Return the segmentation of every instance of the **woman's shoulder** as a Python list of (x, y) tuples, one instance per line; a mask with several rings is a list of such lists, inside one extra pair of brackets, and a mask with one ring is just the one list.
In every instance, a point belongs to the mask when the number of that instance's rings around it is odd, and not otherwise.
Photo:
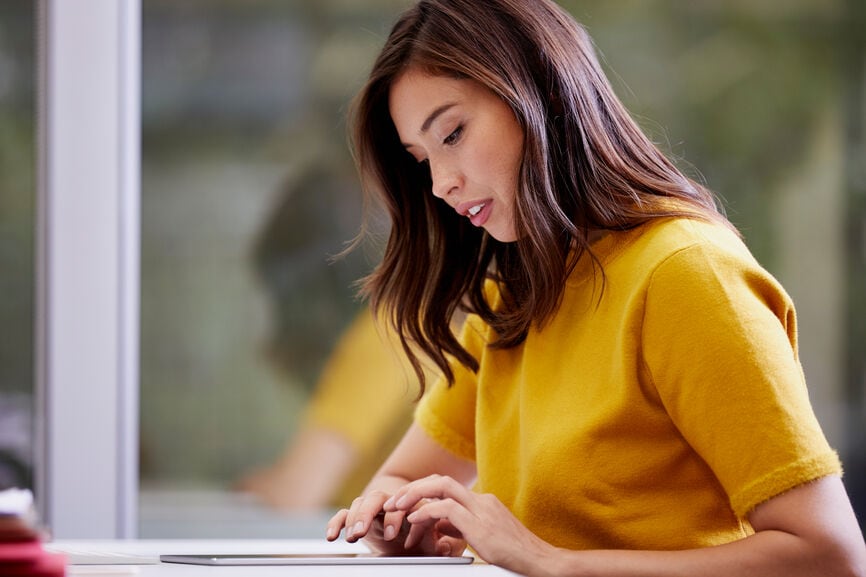
[(758, 265), (753, 256), (739, 235), (732, 229), (722, 224), (690, 218), (677, 217), (654, 220), (622, 235), (618, 241), (620, 254), (618, 259), (630, 261), (633, 266), (636, 262), (643, 263), (644, 268), (652, 269), (668, 261), (678, 255), (690, 255), (699, 260), (727, 260), (751, 267)]
[(738, 251), (747, 250), (745, 245), (739, 235), (731, 228), (720, 223), (685, 217), (660, 218), (649, 222), (639, 228), (639, 238), (643, 243), (672, 251), (676, 251), (693, 246), (698, 245)]

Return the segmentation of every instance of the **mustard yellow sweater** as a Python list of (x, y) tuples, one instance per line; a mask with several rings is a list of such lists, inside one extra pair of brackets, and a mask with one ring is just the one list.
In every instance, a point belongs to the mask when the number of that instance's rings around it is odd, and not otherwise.
[(804, 482), (842, 471), (838, 457), (828, 445), (811, 408), (797, 352), (795, 314), (790, 298), (733, 233), (719, 226), (686, 219), (667, 219), (627, 232), (612, 233), (592, 245), (605, 270), (602, 278), (585, 257), (570, 277), (559, 312), (540, 330), (532, 330), (521, 347), (505, 350), (487, 349), (492, 333), (474, 316), (464, 325), (463, 344), (481, 363), (477, 374), (456, 366), (456, 382), (450, 390), (440, 381), (428, 393), (416, 411), (416, 421), (442, 446), (478, 463), (477, 491), (494, 493), (532, 532), (555, 545), (570, 548), (678, 549), (712, 545), (744, 537), (752, 531), (745, 517), (754, 506)]

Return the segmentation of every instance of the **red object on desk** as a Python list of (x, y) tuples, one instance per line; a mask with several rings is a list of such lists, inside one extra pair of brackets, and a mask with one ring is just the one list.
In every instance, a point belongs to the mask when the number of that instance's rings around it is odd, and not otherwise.
[(52, 553), (44, 550), (41, 543), (41, 534), (37, 527), (32, 504), (32, 493), (28, 490), (12, 488), (0, 491), (0, 577), (61, 577), (65, 576), (66, 559), (65, 555)]
[(64, 555), (52, 553), (45, 551), (38, 540), (24, 541), (0, 542), (0, 576), (5, 577), (63, 577), (65, 573), (66, 560)]
[(19, 516), (0, 513), (0, 543), (23, 541), (30, 541), (39, 539), (40, 535), (35, 527)]
[(0, 543), (0, 567), (4, 564), (26, 562), (33, 561), (44, 553), (41, 544), (35, 540), (27, 541), (4, 542)]

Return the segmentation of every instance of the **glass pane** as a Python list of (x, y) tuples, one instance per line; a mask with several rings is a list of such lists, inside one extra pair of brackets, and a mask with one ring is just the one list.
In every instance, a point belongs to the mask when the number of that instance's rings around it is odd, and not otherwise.
[[(359, 85), (377, 47), (383, 20), (392, 17), (395, 7), (351, 2), (178, 2), (149, 0), (143, 2), (143, 74), (141, 428), (141, 536), (263, 534), (272, 524), (279, 536), (295, 530), (290, 521), (231, 488), (242, 478), (277, 459), (296, 431), (303, 409), (329, 353), (360, 307), (351, 284), (368, 269), (362, 250), (332, 264), (328, 261), (358, 232), (361, 208), (354, 170), (347, 149), (343, 118), (346, 102)], [(248, 524), (239, 521), (238, 509), (256, 518)], [(320, 517), (315, 518), (311, 531), (321, 535)]]
[[(359, 209), (355, 177), (347, 152), (343, 120), (347, 102), (358, 87), (403, 0), (192, 1), (144, 0), (141, 451), (142, 536), (322, 535), (318, 519), (303, 525), (231, 489), (249, 471), (278, 459), (299, 429), (306, 405), (334, 346), (359, 309), (349, 284), (369, 267), (363, 252), (329, 266), (326, 259), (357, 231)], [(859, 236), (842, 234), (858, 217), (845, 212), (863, 190), (861, 172), (846, 169), (846, 147), (862, 150), (862, 134), (845, 127), (863, 125), (863, 46), (846, 10), (858, 3), (786, 2), (675, 3), (662, 1), (623, 4), (565, 0), (561, 3), (587, 26), (602, 54), (616, 90), (647, 131), (689, 172), (717, 191), (757, 258), (782, 281), (797, 303), (800, 316), (800, 352), (818, 416), (846, 461), (851, 493), (862, 496), (863, 463), (857, 463), (863, 414), (862, 344), (847, 338), (864, 325), (862, 299), (845, 287), (862, 287), (864, 276)], [(840, 38), (851, 54), (839, 59)]]
[(35, 96), (34, 89), (35, 67), (35, 3), (27, 0), (14, 0), (0, 3), (0, 272), (0, 387), (0, 489), (15, 486), (33, 489), (33, 402), (35, 386), (34, 373), (34, 293), (35, 167)]

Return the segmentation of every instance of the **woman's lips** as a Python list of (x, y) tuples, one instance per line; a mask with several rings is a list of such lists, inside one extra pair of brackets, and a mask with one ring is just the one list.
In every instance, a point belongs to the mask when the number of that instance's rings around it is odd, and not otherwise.
[(490, 199), (487, 200), (468, 202), (458, 207), (458, 212), (464, 216), (468, 217), (470, 222), (476, 226), (484, 226), (490, 216), (490, 213), (493, 207), (493, 201)]

